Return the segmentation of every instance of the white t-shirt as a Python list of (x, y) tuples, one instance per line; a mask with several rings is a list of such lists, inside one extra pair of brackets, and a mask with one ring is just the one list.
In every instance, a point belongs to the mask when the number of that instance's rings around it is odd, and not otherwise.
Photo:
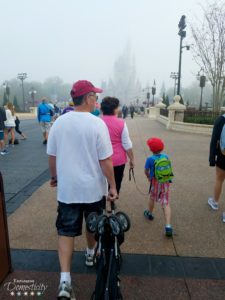
[(104, 122), (99, 118), (87, 112), (78, 112), (72, 111), (59, 117), (54, 123), (50, 130), (47, 146), (47, 154), (50, 155), (56, 156), (56, 163), (58, 183), (57, 192), (57, 200), (66, 203), (92, 203), (101, 200), (103, 195), (107, 195), (108, 187), (106, 179), (103, 174), (98, 160), (103, 160), (111, 156), (113, 152), (108, 130)]
[(7, 109), (5, 110), (6, 114), (6, 121), (3, 123), (5, 123), (5, 127), (15, 127), (15, 120), (13, 115), (12, 114), (11, 110)]

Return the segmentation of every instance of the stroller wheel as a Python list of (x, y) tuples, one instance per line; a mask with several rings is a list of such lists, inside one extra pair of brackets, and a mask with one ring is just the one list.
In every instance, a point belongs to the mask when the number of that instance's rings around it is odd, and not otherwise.
[(105, 230), (105, 226), (107, 219), (108, 219), (106, 215), (102, 215), (98, 218), (96, 228), (97, 234), (101, 235), (104, 234)]
[(123, 231), (125, 232), (129, 230), (131, 225), (130, 220), (128, 216), (128, 215), (123, 212), (118, 212), (115, 214), (116, 216), (120, 221)]
[(86, 220), (86, 227), (88, 232), (93, 233), (96, 231), (97, 220), (98, 218), (98, 214), (94, 212), (93, 212), (89, 214)]
[(120, 220), (114, 215), (111, 215), (109, 218), (109, 222), (113, 235), (118, 236), (121, 232), (123, 230), (121, 224)]

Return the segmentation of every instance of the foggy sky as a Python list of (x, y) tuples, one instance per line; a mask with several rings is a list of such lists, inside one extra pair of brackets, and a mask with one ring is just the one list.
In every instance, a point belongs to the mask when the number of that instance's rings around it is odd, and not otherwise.
[[(136, 63), (136, 73), (142, 85), (151, 84), (155, 78), (159, 90), (164, 80), (167, 88), (173, 85), (173, 81), (170, 77), (170, 72), (178, 70), (179, 39), (177, 26), (181, 15), (185, 14), (188, 21), (192, 20), (194, 14), (198, 14), (199, 9), (198, 0), (122, 0), (6, 0), (0, 0), (0, 37), (1, 43), (0, 54), (0, 86), (4, 80), (9, 80), (16, 77), (19, 72), (26, 72), (30, 81), (43, 81), (50, 76), (59, 76), (66, 82), (71, 83), (79, 79), (89, 79), (96, 85), (100, 85), (102, 80), (108, 80), (113, 72), (113, 65), (118, 56), (122, 54), (129, 41)], [(200, 68), (193, 63), (191, 51), (183, 50), (182, 81), (184, 87), (195, 80), (195, 75)], [(190, 43), (191, 33), (190, 26), (186, 26), (187, 36), (183, 44)]]

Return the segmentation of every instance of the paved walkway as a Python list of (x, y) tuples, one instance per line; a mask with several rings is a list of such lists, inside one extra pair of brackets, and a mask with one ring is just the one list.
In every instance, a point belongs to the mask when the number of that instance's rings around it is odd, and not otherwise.
[[(149, 153), (146, 143), (147, 137), (158, 136), (165, 140), (166, 150), (172, 160), (175, 177), (171, 191), (171, 204), (173, 212), (173, 224), (175, 231), (174, 239), (166, 239), (163, 234), (163, 217), (160, 207), (156, 206), (154, 222), (149, 222), (143, 218), (143, 211), (147, 204), (148, 196), (140, 193), (134, 184), (128, 181), (128, 169), (126, 172), (118, 205), (118, 209), (127, 212), (131, 219), (132, 228), (126, 235), (125, 242), (122, 247), (122, 252), (126, 253), (125, 258), (124, 275), (122, 280), (126, 299), (225, 299), (225, 293), (224, 284), (225, 276), (224, 272), (225, 260), (220, 258), (225, 258), (224, 246), (225, 242), (225, 225), (221, 220), (222, 208), (225, 208), (225, 204), (221, 202), (221, 209), (217, 212), (212, 212), (207, 205), (207, 197), (212, 193), (215, 169), (208, 167), (208, 152), (210, 138), (205, 136), (185, 134), (167, 131), (163, 125), (142, 117), (132, 120), (128, 119), (127, 121), (134, 147), (136, 161), (135, 174), (138, 187), (144, 194), (148, 192), (148, 184), (143, 174), (143, 168), (146, 157)], [(55, 190), (45, 183), (24, 202), (16, 211), (11, 210), (8, 220), (9, 224), (10, 244), (12, 249), (21, 249), (12, 251), (14, 264), (17, 270), (23, 270), (22, 274), (46, 279), (46, 273), (28, 273), (33, 271), (40, 272), (49, 271), (54, 279), (52, 283), (55, 288), (57, 284), (57, 273), (58, 267), (56, 263), (57, 236), (54, 226), (56, 211)], [(83, 269), (83, 253), (77, 252), (74, 258), (75, 263), (82, 264), (80, 269), (74, 264), (73, 272), (80, 271), (75, 275), (75, 280), (80, 288), (87, 278), (86, 273), (90, 271)], [(75, 247), (76, 251), (82, 251), (86, 244), (82, 237), (76, 240)], [(90, 299), (81, 292), (89, 292), (82, 289), (78, 291), (79, 299)], [(17, 272), (9, 278), (22, 277), (21, 273)], [(95, 282), (93, 273), (90, 277), (90, 282)], [(50, 287), (48, 293), (55, 293)], [(47, 294), (41, 299), (55, 299), (47, 298)], [(33, 261), (37, 261), (35, 265), (31, 265)], [(165, 288), (156, 289), (161, 286)], [(53, 269), (50, 265), (54, 265)]]

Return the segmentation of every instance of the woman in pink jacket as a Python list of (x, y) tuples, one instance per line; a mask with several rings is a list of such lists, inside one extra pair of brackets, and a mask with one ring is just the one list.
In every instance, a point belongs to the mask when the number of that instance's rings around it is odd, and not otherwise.
[(112, 97), (105, 97), (102, 101), (101, 105), (101, 109), (103, 114), (102, 119), (106, 124), (108, 128), (111, 141), (113, 148), (113, 154), (112, 158), (117, 191), (119, 195), (126, 162), (127, 164), (127, 156), (129, 159), (129, 164), (130, 168), (134, 168), (134, 157), (132, 149), (132, 143), (130, 139), (128, 129), (124, 120), (116, 116), (119, 110), (119, 99)]

